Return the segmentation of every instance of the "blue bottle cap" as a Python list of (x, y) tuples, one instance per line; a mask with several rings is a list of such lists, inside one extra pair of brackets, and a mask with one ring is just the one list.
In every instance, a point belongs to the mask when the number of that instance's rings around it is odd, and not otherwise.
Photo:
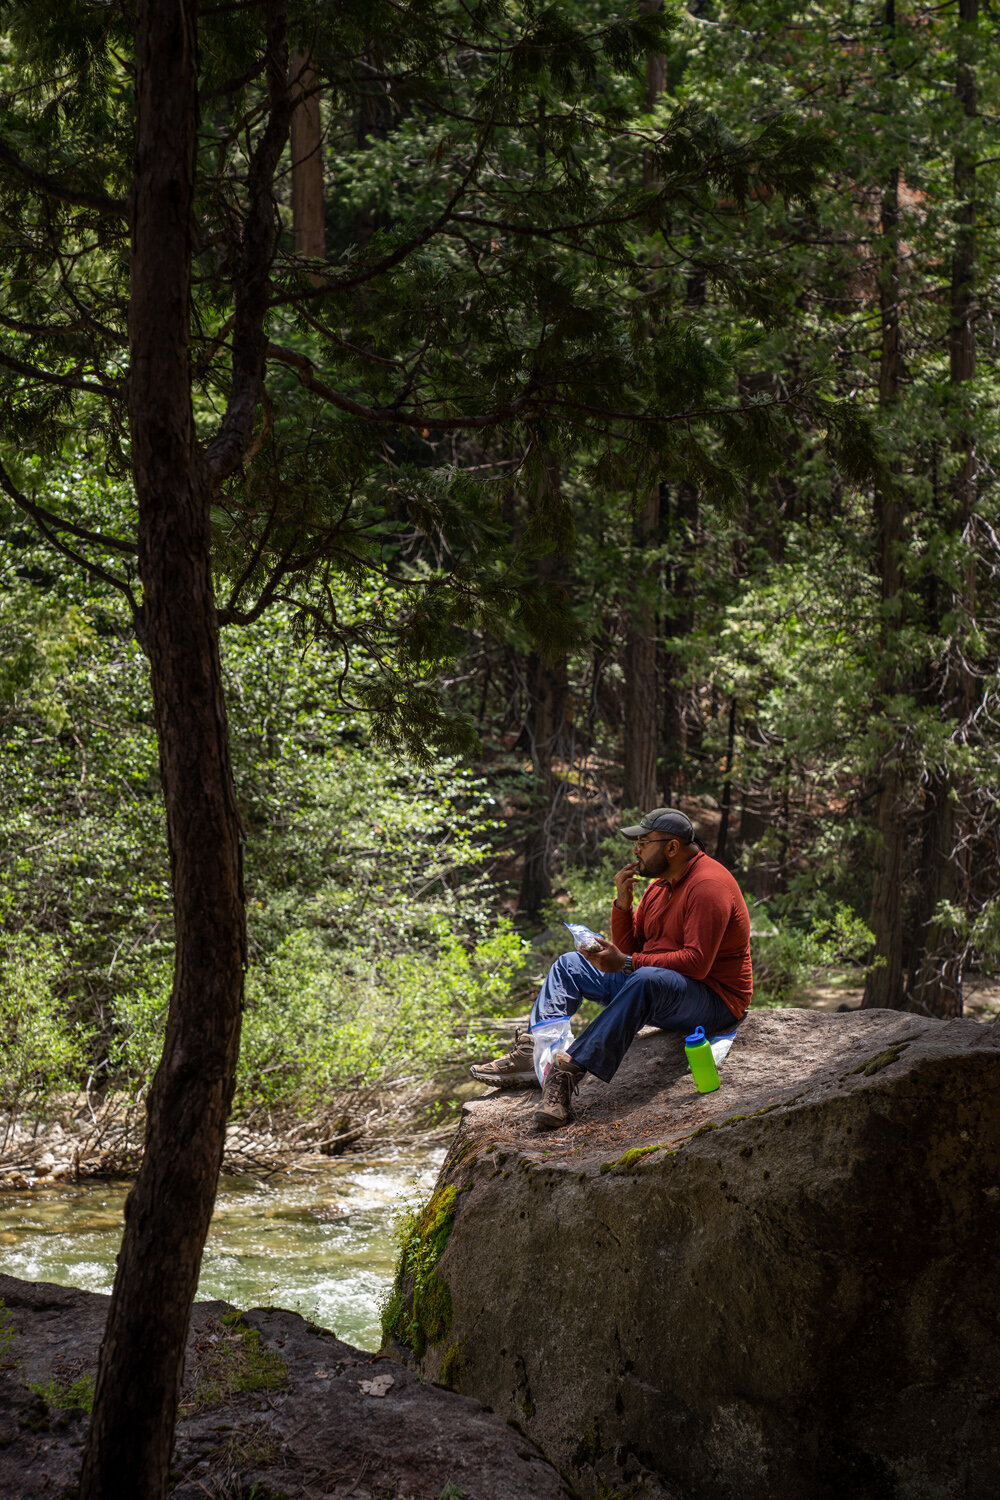
[(706, 1034), (704, 1028), (699, 1026), (693, 1033), (685, 1038), (685, 1047), (693, 1047), (698, 1046), (706, 1042)]

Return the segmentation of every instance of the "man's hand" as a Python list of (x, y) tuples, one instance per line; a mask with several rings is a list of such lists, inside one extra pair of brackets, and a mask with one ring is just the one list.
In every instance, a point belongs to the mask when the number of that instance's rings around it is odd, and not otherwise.
[(616, 903), (621, 909), (626, 911), (631, 910), (633, 903), (633, 894), (634, 878), (637, 866), (634, 861), (627, 864), (617, 872), (614, 878), (616, 887)]
[(622, 952), (611, 942), (606, 939), (601, 938), (596, 946), (587, 948), (584, 952), (584, 956), (602, 972), (611, 973), (619, 972), (624, 969), (628, 961), (628, 956)]

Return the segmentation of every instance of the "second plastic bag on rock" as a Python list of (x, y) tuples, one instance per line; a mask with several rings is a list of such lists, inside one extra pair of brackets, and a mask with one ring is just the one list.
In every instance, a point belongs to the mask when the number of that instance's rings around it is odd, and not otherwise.
[(737, 1030), (735, 1028), (728, 1032), (711, 1036), (708, 1040), (716, 1066), (719, 1067), (727, 1055), (737, 1035)]
[(573, 1039), (570, 1017), (562, 1017), (539, 1022), (530, 1028), (534, 1049), (533, 1059), (535, 1072), (540, 1085), (544, 1087), (546, 1077), (555, 1054), (566, 1050)]

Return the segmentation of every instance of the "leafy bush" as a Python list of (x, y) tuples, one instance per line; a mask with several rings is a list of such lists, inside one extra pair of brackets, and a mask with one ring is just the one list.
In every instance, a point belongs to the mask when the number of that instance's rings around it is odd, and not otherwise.
[(817, 946), (812, 935), (788, 926), (782, 926), (751, 940), (754, 975), (754, 1005), (759, 1008), (793, 1005), (801, 1000), (817, 962)]
[[(839, 903), (830, 915), (818, 919), (806, 929), (781, 920), (773, 922), (763, 913), (767, 926), (752, 941), (755, 993), (754, 1003), (759, 1006), (780, 1006), (798, 1003), (817, 970), (839, 964), (860, 964), (866, 961), (874, 941), (873, 935), (859, 916), (848, 906)], [(763, 926), (758, 916), (756, 926)]]
[[(237, 795), (247, 839), (245, 867), (250, 967), (237, 1105), (244, 1109), (310, 1106), (352, 1078), (367, 1085), (400, 1072), (428, 1072), (453, 1053), (476, 1019), (501, 1006), (525, 946), (508, 925), (496, 923), (482, 865), (493, 808), (484, 784), (449, 760), (426, 767), (371, 743), (364, 719), (339, 705), (339, 665), (318, 645), (305, 654), (281, 611), (222, 643)], [(141, 1097), (159, 1060), (171, 985), (171, 892), (147, 666), (117, 608), (40, 554), (31, 560), (52, 599), (43, 605), (0, 558), (0, 701), (0, 978), (0, 1089), (12, 1109), (95, 1078)], [(369, 601), (355, 591), (343, 599), (345, 617), (363, 616)]]
[(55, 987), (64, 965), (64, 957), (53, 939), (31, 939), (26, 932), (5, 936), (0, 947), (0, 1101), (10, 1117), (27, 1106), (41, 1113), (53, 1094), (75, 1087), (86, 1066), (88, 1029), (71, 1019), (69, 1002), (59, 996)]

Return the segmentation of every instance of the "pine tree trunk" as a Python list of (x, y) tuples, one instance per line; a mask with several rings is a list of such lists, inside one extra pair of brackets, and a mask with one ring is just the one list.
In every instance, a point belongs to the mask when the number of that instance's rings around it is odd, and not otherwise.
[(147, 0), (139, 6), (137, 41), (137, 112), (130, 334), (131, 356), (129, 399), (133, 467), (139, 507), (139, 556), (170, 852), (175, 914), (175, 971), (163, 1056), (150, 1093), (144, 1159), (126, 1205), (125, 1230), (99, 1363), (94, 1408), (81, 1475), (80, 1500), (159, 1500), (166, 1489), (187, 1329), (221, 1163), (240, 1037), (245, 939), (239, 827), (231, 774), (210, 563), (209, 487), (195, 441), (188, 368), (188, 314), (195, 137), (197, 117), (196, 6), (192, 0)]
[(664, 795), (667, 803), (675, 804), (682, 790), (688, 738), (688, 716), (686, 710), (684, 680), (688, 669), (682, 645), (694, 629), (695, 620), (691, 568), (693, 541), (698, 526), (698, 493), (693, 485), (683, 482), (677, 487), (675, 505), (668, 510), (666, 530), (672, 559), (666, 568), (665, 594), (666, 598), (662, 632), (665, 639), (662, 672)]
[(729, 830), (731, 816), (737, 717), (737, 697), (731, 696), (730, 701), (727, 736), (727, 762), (720, 807), (721, 815), (714, 857), (721, 863), (727, 863)]
[(324, 198), (323, 187), (323, 152), (319, 97), (314, 86), (315, 75), (308, 58), (299, 52), (294, 56), (291, 69), (296, 103), (291, 117), (290, 136), (292, 167), (292, 205), (293, 239), (295, 254), (319, 260), (325, 256)]
[[(912, 1006), (924, 1013), (946, 1018), (963, 1014), (962, 978), (965, 938), (945, 908), (967, 908), (969, 878), (963, 784), (943, 765), (932, 779), (927, 810), (931, 823), (927, 845), (932, 867), (924, 872), (930, 895), (922, 958), (913, 991)], [(975, 373), (975, 221), (976, 162), (973, 148), (963, 141), (955, 152), (954, 185), (958, 205), (951, 272), (949, 352), (949, 379), (954, 388), (971, 381)], [(950, 613), (973, 624), (975, 617), (975, 563), (969, 529), (976, 502), (976, 455), (973, 435), (964, 424), (952, 442), (959, 466), (951, 487), (949, 526), (966, 550), (966, 563), (946, 605)], [(955, 92), (967, 122), (977, 117), (977, 89), (973, 47), (979, 0), (959, 0)], [(943, 709), (956, 719), (960, 735), (966, 733), (977, 688), (959, 639), (945, 663)]]
[(528, 657), (526, 678), (527, 696), (526, 728), (535, 781), (531, 812), (532, 824), (525, 840), (522, 874), (518, 903), (519, 910), (536, 917), (542, 907), (552, 896), (550, 865), (555, 836), (554, 829), (561, 789), (554, 773), (554, 759), (568, 749), (566, 713), (568, 701), (567, 659), (564, 652), (549, 661), (535, 652)]
[[(568, 657), (564, 651), (551, 654), (532, 652), (527, 659), (525, 678), (526, 711), (524, 732), (531, 757), (534, 777), (531, 813), (532, 823), (525, 841), (518, 908), (534, 917), (552, 896), (550, 866), (562, 787), (555, 775), (555, 759), (572, 755), (569, 715)], [(546, 553), (538, 562), (539, 581), (560, 587), (567, 560), (557, 553)], [(560, 481), (559, 465), (546, 458), (540, 484), (556, 494)]]
[[(648, 810), (658, 805), (657, 778), (658, 731), (659, 727), (656, 612), (652, 597), (640, 593), (630, 607), (623, 662), (624, 698), (624, 760), (623, 807)], [(642, 511), (632, 524), (636, 558), (632, 569), (640, 592), (646, 585), (643, 557), (656, 543), (659, 518), (659, 490), (657, 486), (650, 494)]]
[[(905, 1005), (903, 880), (906, 821), (905, 747), (899, 742), (898, 728), (885, 718), (886, 743), (880, 759), (876, 809), (876, 840), (873, 855), (873, 887), (870, 924), (874, 937), (874, 960), (867, 973), (862, 1008), (901, 1008)], [(899, 607), (903, 592), (902, 558), (904, 545), (903, 511), (900, 499), (894, 494), (878, 494), (879, 562), (882, 606), (879, 669), (876, 686), (876, 707), (885, 715), (899, 688)], [(879, 403), (884, 410), (896, 403), (901, 375), (900, 325), (899, 200), (900, 171), (898, 165), (891, 168), (882, 197), (879, 289), (881, 332)], [(884, 27), (891, 38), (895, 25), (895, 0), (887, 0)]]
[[(642, 509), (633, 522), (633, 559), (631, 570), (636, 586), (636, 597), (626, 599), (627, 620), (622, 661), (623, 680), (623, 807), (647, 810), (658, 805), (657, 764), (659, 743), (657, 614), (648, 575), (647, 554), (656, 546), (659, 531), (660, 485), (653, 487)], [(653, 109), (666, 84), (666, 58), (655, 54), (647, 59), (645, 108)], [(651, 188), (658, 180), (655, 165), (647, 155), (643, 168), (644, 187)], [(662, 0), (643, 0), (642, 11), (654, 14), (662, 9)]]

